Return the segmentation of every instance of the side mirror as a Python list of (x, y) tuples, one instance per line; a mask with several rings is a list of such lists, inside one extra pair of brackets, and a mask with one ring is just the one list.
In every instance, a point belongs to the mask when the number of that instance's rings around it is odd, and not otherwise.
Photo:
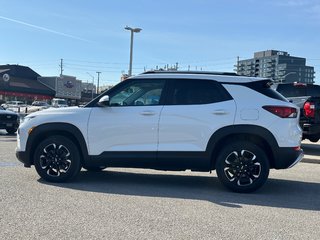
[(104, 95), (106, 96), (101, 97), (98, 102), (98, 105), (102, 107), (106, 107), (109, 106), (110, 102), (109, 96), (108, 95)]

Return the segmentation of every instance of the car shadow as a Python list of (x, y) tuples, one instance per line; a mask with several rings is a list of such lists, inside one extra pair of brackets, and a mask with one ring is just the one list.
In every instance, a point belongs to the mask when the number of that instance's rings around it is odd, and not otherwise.
[(251, 205), (293, 209), (320, 211), (320, 183), (312, 183), (296, 181), (275, 179), (268, 179), (267, 183), (260, 189), (254, 193), (246, 194), (233, 193), (224, 188), (220, 183), (217, 177), (209, 176), (190, 176), (167, 174), (157, 174), (124, 172), (113, 170), (109, 170), (96, 173), (86, 171), (82, 171), (74, 182), (57, 184), (58, 183), (49, 183), (40, 179), (39, 182), (43, 184), (52, 185), (57, 187), (66, 188), (89, 192), (97, 192), (107, 194), (111, 194), (150, 197), (174, 198), (206, 201), (223, 206), (233, 208), (242, 208), (242, 205)]

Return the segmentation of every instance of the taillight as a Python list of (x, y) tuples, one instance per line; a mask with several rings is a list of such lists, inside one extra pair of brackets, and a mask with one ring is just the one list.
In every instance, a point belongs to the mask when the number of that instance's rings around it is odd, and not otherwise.
[(303, 106), (305, 116), (311, 118), (313, 118), (315, 115), (315, 104), (312, 102), (307, 101), (307, 102), (304, 103), (304, 108)]
[(263, 110), (264, 109), (278, 116), (278, 117), (285, 118), (296, 118), (298, 114), (296, 108), (284, 106), (263, 106)]

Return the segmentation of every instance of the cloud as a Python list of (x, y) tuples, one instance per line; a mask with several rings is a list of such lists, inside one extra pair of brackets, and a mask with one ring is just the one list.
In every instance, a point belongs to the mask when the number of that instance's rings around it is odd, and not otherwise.
[(318, 4), (316, 5), (311, 6), (308, 10), (307, 8), (307, 12), (311, 14), (315, 19), (320, 19), (320, 4)]
[(282, 1), (277, 1), (272, 3), (278, 6), (294, 8), (310, 9), (319, 8), (320, 4), (318, 0), (286, 0)]
[(319, 21), (320, 17), (320, 4), (319, 0), (282, 0), (284, 1), (279, 1), (271, 2), (272, 5), (278, 6), (290, 9), (294, 9), (299, 12), (299, 16), (303, 18), (303, 14), (307, 14), (305, 17), (310, 19), (314, 21), (315, 20)]
[(299, 7), (306, 6), (312, 3), (314, 1), (306, 0), (288, 0), (284, 1), (276, 1), (276, 4), (280, 6), (291, 7)]
[(82, 38), (72, 35), (61, 32), (56, 31), (54, 30), (39, 26), (27, 23), (27, 22), (20, 21), (15, 19), (9, 18), (2, 16), (0, 16), (0, 19), (6, 20), (12, 22), (17, 23), (21, 25), (27, 26), (33, 28), (43, 31), (51, 33), (62, 36), (86, 42), (92, 42), (92, 41)]

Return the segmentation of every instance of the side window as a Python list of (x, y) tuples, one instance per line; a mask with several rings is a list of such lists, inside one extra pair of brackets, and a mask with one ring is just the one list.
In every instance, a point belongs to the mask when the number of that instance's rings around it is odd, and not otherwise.
[(182, 80), (176, 80), (173, 92), (172, 100), (172, 104), (177, 105), (203, 104), (207, 104), (224, 101), (232, 99), (231, 97), (223, 87), (215, 82), (210, 80), (186, 80), (180, 79)]
[(126, 85), (110, 96), (110, 106), (133, 106), (154, 105), (159, 105), (161, 95), (165, 82), (164, 80), (137, 80)]

